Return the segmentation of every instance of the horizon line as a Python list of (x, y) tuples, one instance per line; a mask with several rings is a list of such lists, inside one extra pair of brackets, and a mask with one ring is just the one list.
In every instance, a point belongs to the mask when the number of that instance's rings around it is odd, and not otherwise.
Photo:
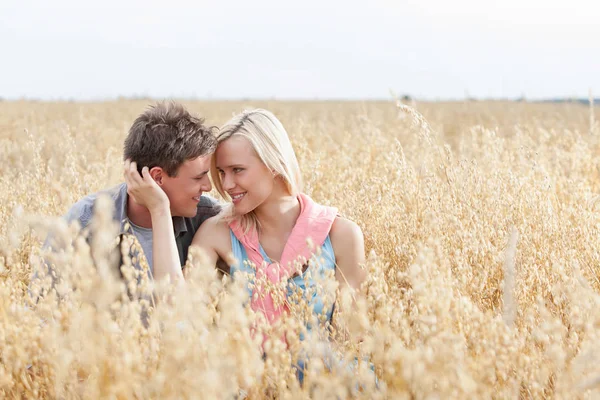
[[(177, 96), (121, 95), (114, 97), (89, 97), (85, 98), (69, 97), (46, 98), (21, 96), (17, 97), (0, 97), (0, 102), (65, 102), (98, 103), (120, 101), (150, 100), (154, 101), (167, 100), (181, 101), (226, 102), (259, 101), (304, 102), (385, 102), (400, 100), (430, 103), (453, 102), (486, 101), (531, 102), (558, 102), (589, 103), (590, 97), (571, 96), (535, 97), (529, 98), (525, 96), (509, 97), (479, 97), (473, 96), (465, 97), (433, 98), (412, 96), (405, 94), (400, 96), (378, 97), (311, 97), (297, 97), (259, 96), (255, 97), (247, 96), (233, 97), (201, 96)], [(593, 97), (593, 103), (600, 104), (600, 97)]]

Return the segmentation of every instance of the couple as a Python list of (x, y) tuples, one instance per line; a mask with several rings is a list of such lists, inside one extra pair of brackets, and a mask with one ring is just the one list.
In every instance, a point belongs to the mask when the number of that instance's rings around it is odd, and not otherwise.
[[(260, 109), (244, 112), (234, 117), (216, 132), (176, 103), (159, 103), (139, 116), (131, 127), (124, 146), (124, 174), (126, 182), (108, 191), (114, 201), (116, 219), (121, 225), (122, 234), (128, 224), (140, 243), (155, 280), (169, 277), (174, 283), (183, 284), (182, 267), (186, 262), (189, 245), (199, 246), (212, 266), (225, 260), (233, 279), (239, 271), (250, 273), (256, 282), (283, 283), (305, 289), (302, 275), (306, 268), (316, 269), (313, 274), (332, 269), (341, 287), (346, 285), (358, 290), (366, 275), (362, 266), (365, 257), (362, 231), (355, 223), (338, 215), (336, 209), (318, 204), (302, 192), (302, 181), (298, 163), (287, 133), (281, 123), (271, 112)], [(257, 284), (250, 291), (252, 309), (262, 313), (269, 324), (274, 323), (286, 310), (285, 305), (263, 289), (269, 285)], [(83, 199), (74, 205), (67, 215), (70, 220), (77, 219), (84, 228), (89, 223), (97, 193)], [(228, 203), (222, 204), (202, 194), (212, 189), (209, 173), (217, 190)], [(313, 305), (315, 313), (325, 313), (331, 319), (332, 310), (319, 310), (317, 305)], [(311, 257), (315, 251), (320, 254), (319, 261)]]

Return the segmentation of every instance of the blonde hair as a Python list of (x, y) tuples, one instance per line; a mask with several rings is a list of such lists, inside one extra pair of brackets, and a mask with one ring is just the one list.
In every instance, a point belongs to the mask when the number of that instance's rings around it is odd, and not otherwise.
[[(302, 179), (298, 162), (287, 132), (280, 121), (269, 111), (262, 109), (256, 109), (243, 112), (235, 116), (220, 129), (217, 138), (217, 146), (226, 140), (236, 136), (244, 137), (248, 140), (261, 161), (283, 181), (290, 195), (298, 195), (302, 189)], [(233, 215), (231, 206), (225, 210), (224, 217), (230, 221), (237, 220), (245, 232), (253, 228), (258, 230), (260, 227), (257, 219), (253, 211), (243, 215)], [(213, 154), (212, 161), (211, 176), (215, 187), (224, 199), (229, 199), (227, 192), (223, 189), (219, 173), (216, 167), (216, 154)]]

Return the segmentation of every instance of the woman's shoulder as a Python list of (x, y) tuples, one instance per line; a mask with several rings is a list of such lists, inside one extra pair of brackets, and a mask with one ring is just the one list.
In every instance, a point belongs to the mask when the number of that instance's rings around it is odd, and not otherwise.
[(204, 222), (214, 227), (221, 227), (228, 228), (228, 224), (225, 217), (222, 213), (213, 216), (208, 219)]
[(229, 225), (225, 219), (222, 214), (218, 214), (205, 220), (201, 225), (198, 231), (199, 235), (206, 237), (210, 237), (215, 238), (220, 240), (224, 237), (229, 235)]
[(331, 228), (330, 233), (330, 239), (334, 242), (354, 242), (357, 240), (363, 240), (363, 234), (361, 228), (355, 222), (351, 220), (341, 216), (337, 216), (334, 221)]
[(330, 233), (330, 237), (336, 260), (337, 271), (340, 271), (340, 279), (346, 284), (355, 289), (359, 289), (366, 276), (366, 272), (362, 267), (365, 261), (364, 244), (364, 238), (361, 228), (354, 222), (348, 219), (338, 216), (333, 223)]

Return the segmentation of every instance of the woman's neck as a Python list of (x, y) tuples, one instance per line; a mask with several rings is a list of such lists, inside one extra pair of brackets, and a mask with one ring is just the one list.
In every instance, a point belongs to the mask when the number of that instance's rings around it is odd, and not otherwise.
[(254, 210), (255, 214), (260, 225), (260, 230), (263, 235), (282, 237), (286, 238), (292, 230), (300, 214), (300, 204), (296, 196), (288, 194), (287, 191), (280, 191), (280, 193), (274, 193), (262, 204)]

